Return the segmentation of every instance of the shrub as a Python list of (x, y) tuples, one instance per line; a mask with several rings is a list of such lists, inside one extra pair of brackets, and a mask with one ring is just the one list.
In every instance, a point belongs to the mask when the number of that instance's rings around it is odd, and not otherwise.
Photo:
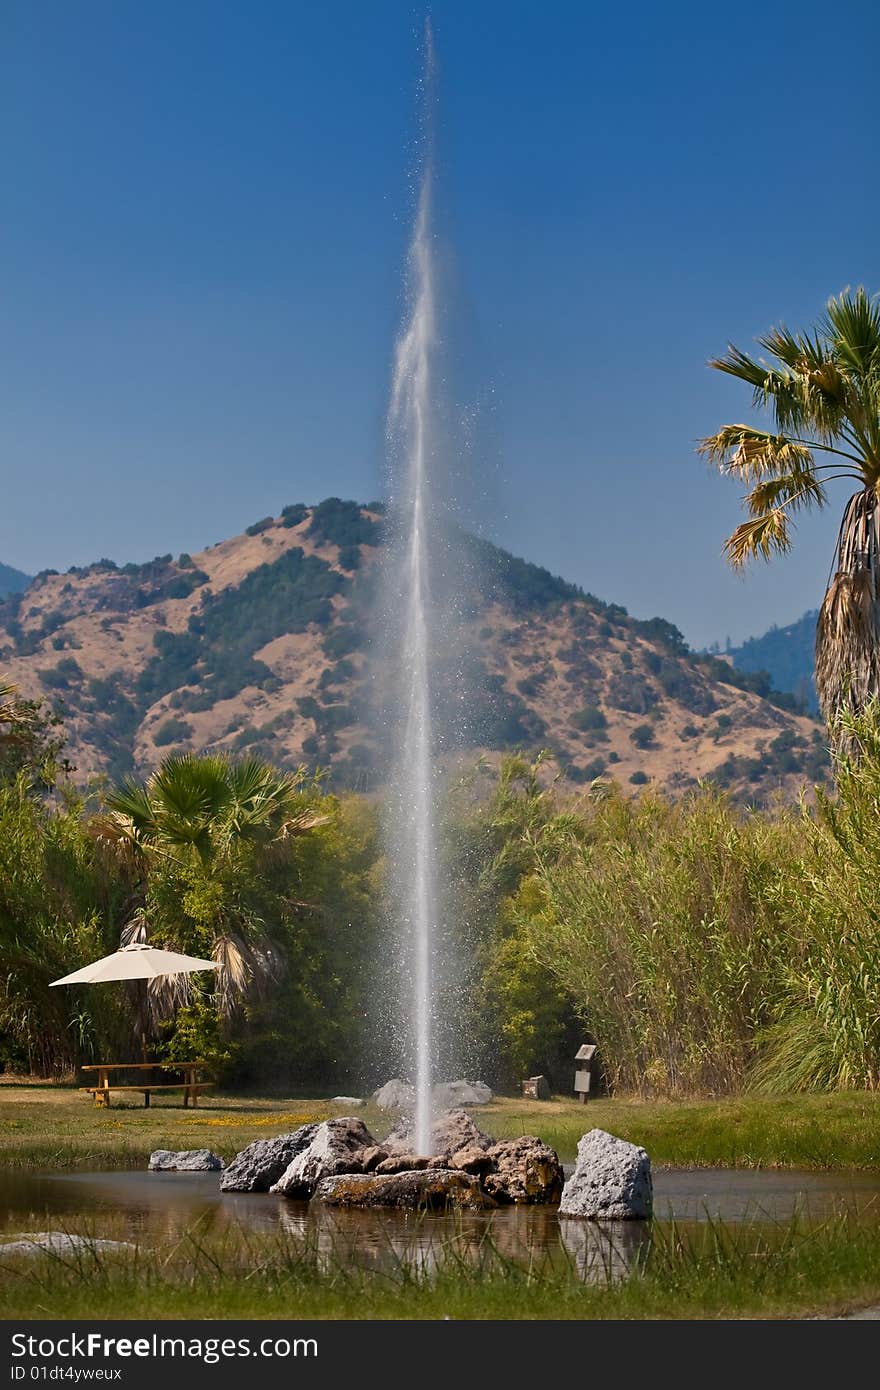
[(284, 507), (281, 513), (282, 525), (286, 528), (292, 528), (299, 525), (308, 517), (309, 509), (303, 503), (298, 504), (291, 504)]
[(182, 742), (189, 738), (192, 733), (192, 727), (188, 722), (180, 718), (172, 716), (163, 721), (156, 730), (153, 736), (153, 740), (156, 746), (162, 747), (175, 743)]
[(337, 498), (328, 498), (313, 509), (307, 535), (317, 541), (335, 544), (350, 555), (352, 549), (364, 544), (377, 546), (380, 535), (380, 526), (370, 517), (365, 514), (358, 503)]
[(253, 537), (262, 533), (274, 526), (274, 518), (271, 516), (267, 516), (256, 522), (246, 528), (246, 535)]
[(629, 779), (629, 783), (636, 785), (646, 785), (649, 781), (649, 776), (642, 770), (636, 770), (631, 775)]
[(74, 657), (63, 658), (54, 668), (38, 669), (38, 674), (44, 686), (54, 689), (67, 689), (83, 680), (83, 671)]
[(338, 562), (341, 568), (347, 571), (351, 572), (359, 568), (361, 563), (361, 553), (359, 545), (350, 545), (341, 547), (339, 551)]
[(641, 674), (619, 670), (611, 675), (608, 684), (608, 702), (614, 707), (623, 711), (645, 715), (658, 700), (657, 690)]
[(322, 673), (318, 683), (319, 689), (323, 691), (335, 686), (346, 684), (356, 676), (356, 669), (352, 663), (346, 659), (342, 659), (333, 666), (327, 667)]
[(630, 734), (631, 741), (640, 749), (646, 749), (652, 747), (654, 743), (653, 728), (647, 724), (641, 724), (632, 730)]
[(550, 673), (547, 671), (541, 671), (524, 678), (517, 682), (517, 689), (521, 694), (527, 698), (535, 698), (539, 696), (542, 688), (546, 683)]
[(582, 707), (572, 718), (571, 723), (577, 728), (584, 732), (604, 731), (607, 727), (607, 718), (599, 706), (589, 704)]
[(362, 643), (362, 638), (357, 628), (350, 624), (340, 623), (333, 626), (323, 640), (322, 649), (327, 656), (333, 659), (344, 657), (361, 649)]

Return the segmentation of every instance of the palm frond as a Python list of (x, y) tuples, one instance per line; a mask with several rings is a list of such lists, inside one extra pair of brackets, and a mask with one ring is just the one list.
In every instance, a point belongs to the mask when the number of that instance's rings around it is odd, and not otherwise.
[(717, 464), (726, 473), (748, 480), (788, 474), (796, 469), (805, 474), (814, 468), (813, 454), (809, 446), (787, 437), (740, 423), (725, 426), (714, 435), (706, 437), (699, 442), (698, 451), (712, 463)]
[(722, 357), (710, 359), (709, 367), (733, 376), (751, 385), (755, 391), (764, 391), (766, 379), (770, 371), (766, 366), (730, 343), (726, 354)]
[(212, 959), (219, 965), (215, 975), (215, 996), (220, 1013), (227, 1017), (234, 1012), (247, 992), (254, 974), (254, 959), (250, 949), (242, 937), (230, 932), (216, 938), (212, 951)]
[(857, 376), (866, 376), (875, 371), (880, 357), (880, 297), (868, 295), (862, 286), (854, 292), (846, 291), (828, 301), (821, 325), (826, 336), (833, 341), (837, 357)]
[(824, 486), (810, 469), (795, 471), (759, 481), (746, 496), (745, 503), (750, 515), (757, 518), (782, 506), (791, 512), (802, 511), (814, 506), (820, 508), (826, 504), (827, 496)]
[(120, 933), (120, 946), (124, 947), (133, 944), (141, 944), (147, 941), (149, 934), (149, 926), (143, 908), (138, 908), (124, 925)]
[(751, 559), (759, 557), (768, 560), (775, 554), (786, 553), (791, 547), (790, 529), (786, 513), (779, 507), (770, 512), (742, 523), (725, 542), (724, 549), (727, 559), (734, 568), (740, 568)]

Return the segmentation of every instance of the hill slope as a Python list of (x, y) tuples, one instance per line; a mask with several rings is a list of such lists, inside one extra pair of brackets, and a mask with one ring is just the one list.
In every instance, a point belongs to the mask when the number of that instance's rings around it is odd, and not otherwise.
[(30, 576), (10, 566), (0, 563), (0, 598), (24, 590), (31, 581)]
[[(334, 784), (368, 789), (382, 779), (383, 725), (370, 717), (374, 684), (368, 664), (367, 640), (381, 527), (381, 508), (329, 499), (315, 507), (292, 506), (193, 556), (160, 556), (148, 564), (117, 567), (110, 562), (37, 576), (28, 591), (0, 603), (0, 670), (27, 695), (61, 699), (79, 776), (147, 771), (171, 748), (250, 750), (283, 765), (304, 762), (329, 766)], [(677, 630), (660, 618), (644, 622), (489, 544), (470, 539), (468, 623), (455, 660), (471, 672), (473, 689), (468, 756), (515, 747), (550, 748), (575, 783), (606, 773), (633, 786), (652, 778), (673, 789), (710, 775), (749, 798), (795, 789), (824, 772), (823, 735), (815, 723), (784, 708), (786, 697), (765, 697), (767, 680), (735, 671), (729, 662), (689, 652)]]
[(791, 692), (808, 709), (814, 713), (819, 712), (814, 680), (817, 610), (810, 610), (795, 622), (783, 627), (773, 626), (761, 636), (748, 639), (740, 646), (729, 650), (728, 655), (738, 669), (747, 672), (767, 671), (776, 690)]

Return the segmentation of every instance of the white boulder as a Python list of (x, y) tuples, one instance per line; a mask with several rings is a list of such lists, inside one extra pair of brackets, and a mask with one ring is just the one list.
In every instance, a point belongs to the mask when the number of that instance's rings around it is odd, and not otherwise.
[(400, 1114), (406, 1114), (414, 1110), (415, 1100), (415, 1093), (413, 1087), (399, 1078), (393, 1078), (387, 1082), (373, 1093), (372, 1100), (379, 1109)]
[(592, 1220), (628, 1220), (649, 1218), (652, 1211), (652, 1184), (650, 1160), (645, 1149), (622, 1140), (600, 1129), (593, 1129), (579, 1140), (575, 1170), (563, 1187), (558, 1215)]

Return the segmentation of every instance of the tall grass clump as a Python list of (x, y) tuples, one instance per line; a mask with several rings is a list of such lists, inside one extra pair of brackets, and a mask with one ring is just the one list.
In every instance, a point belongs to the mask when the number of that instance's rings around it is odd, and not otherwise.
[(783, 876), (776, 888), (779, 912), (787, 920), (790, 948), (771, 983), (774, 1020), (762, 1035), (763, 1049), (753, 1072), (754, 1085), (766, 1091), (796, 1091), (816, 1089), (877, 1089), (880, 1084), (880, 817), (880, 702), (874, 700), (860, 713), (842, 712), (837, 720), (836, 798), (819, 790), (815, 815), (805, 817), (807, 851), (796, 875)]
[(781, 884), (802, 856), (806, 829), (798, 813), (782, 810), (770, 816), (737, 809), (718, 791), (702, 788), (674, 803), (653, 791), (634, 801), (604, 786), (586, 800), (581, 818), (548, 823), (537, 848), (535, 878), (540, 888), (540, 909), (532, 907), (527, 928), (532, 947), (548, 972), (572, 997), (583, 1021), (600, 1042), (605, 1080), (614, 1089), (659, 1095), (721, 1094), (739, 1090), (755, 1055), (757, 1036), (772, 1023), (772, 996), (767, 983), (779, 978), (790, 949), (788, 924), (780, 911)]

